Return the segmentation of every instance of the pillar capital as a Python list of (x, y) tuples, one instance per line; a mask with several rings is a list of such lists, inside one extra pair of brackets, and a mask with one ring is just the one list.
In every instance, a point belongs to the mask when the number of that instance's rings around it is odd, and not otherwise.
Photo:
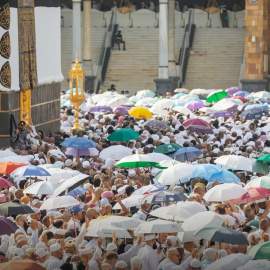
[(73, 3), (81, 3), (81, 0), (72, 0)]
[(168, 0), (159, 0), (159, 4), (168, 4)]

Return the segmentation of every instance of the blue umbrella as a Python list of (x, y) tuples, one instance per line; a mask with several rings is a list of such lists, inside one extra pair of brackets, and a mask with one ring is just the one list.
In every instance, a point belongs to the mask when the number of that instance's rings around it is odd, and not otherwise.
[(88, 190), (82, 187), (78, 187), (74, 189), (65, 195), (69, 195), (73, 197), (80, 196), (78, 195), (83, 194), (87, 192), (88, 192)]
[(183, 106), (187, 103), (184, 101), (177, 101), (177, 102), (173, 104), (170, 108), (170, 109), (174, 109), (172, 108), (179, 106)]
[(269, 114), (268, 110), (261, 107), (257, 107), (259, 108), (254, 108), (250, 110), (243, 111), (240, 115), (240, 118), (246, 120), (251, 120), (255, 119), (256, 121), (263, 116), (265, 116), (269, 115)]
[(196, 158), (197, 157), (203, 154), (201, 150), (197, 148), (193, 147), (185, 147), (176, 151), (171, 157), (176, 159), (178, 161), (185, 161)]
[(196, 101), (203, 103), (204, 102), (200, 99), (195, 97), (192, 97), (185, 99), (186, 104), (187, 102)]
[(19, 168), (13, 171), (11, 175), (14, 176), (33, 176), (51, 176), (51, 175), (47, 170), (42, 167), (31, 165), (28, 165), (20, 167)]
[(232, 96), (238, 96), (245, 97), (249, 95), (250, 93), (246, 91), (239, 91), (233, 94), (235, 95)]
[(66, 107), (73, 107), (74, 105), (69, 101), (71, 100), (69, 100), (65, 101), (62, 105), (61, 103), (61, 106)]
[(251, 110), (255, 108), (261, 108), (268, 109), (268, 106), (263, 104), (247, 104), (244, 108), (244, 110)]
[(172, 98), (173, 99), (178, 99), (183, 96), (187, 94), (184, 93), (177, 93), (179, 94), (175, 94)]
[(221, 172), (221, 169), (215, 165), (211, 164), (200, 164), (199, 166), (198, 164), (193, 172), (192, 177), (193, 178), (199, 177), (202, 178), (206, 180), (209, 180), (211, 177), (213, 175)]
[(82, 137), (75, 137), (73, 138), (69, 138), (65, 139), (65, 141), (60, 144), (63, 146), (72, 148), (83, 149), (96, 147), (97, 144), (93, 141)]
[(222, 170), (221, 172), (214, 174), (208, 179), (205, 179), (211, 182), (215, 182), (216, 181), (222, 183), (236, 183), (240, 182), (240, 180), (235, 174), (231, 172), (226, 170)]

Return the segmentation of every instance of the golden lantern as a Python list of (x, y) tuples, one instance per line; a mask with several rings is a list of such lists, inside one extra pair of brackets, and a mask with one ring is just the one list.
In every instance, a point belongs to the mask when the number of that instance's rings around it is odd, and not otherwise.
[[(77, 53), (75, 63), (73, 67), (69, 72), (70, 92), (70, 102), (75, 106), (76, 114), (76, 121), (73, 127), (79, 130), (81, 129), (80, 125), (79, 124), (79, 106), (85, 101), (84, 92), (84, 85), (85, 75), (84, 71), (79, 64), (78, 57)], [(73, 86), (75, 85), (75, 89), (73, 89), (74, 87)]]

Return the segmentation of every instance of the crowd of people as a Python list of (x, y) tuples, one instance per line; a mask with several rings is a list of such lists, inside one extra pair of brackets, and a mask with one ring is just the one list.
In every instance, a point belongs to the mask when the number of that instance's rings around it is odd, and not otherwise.
[[(262, 161), (264, 170), (252, 169), (238, 169), (233, 165), (226, 167), (233, 176), (227, 179), (217, 177), (213, 179), (206, 174), (194, 174), (184, 169), (164, 182), (158, 177), (175, 166), (193, 166), (201, 169), (208, 164), (220, 171), (222, 167), (215, 161), (226, 156), (243, 158), (247, 161), (270, 154), (270, 144), (269, 129), (270, 124), (269, 109), (270, 97), (266, 91), (256, 96), (245, 92), (238, 88), (232, 88), (224, 98), (211, 104), (205, 100), (207, 96), (216, 92), (199, 89), (190, 92), (185, 89), (178, 89), (178, 94), (169, 93), (157, 97), (149, 91), (132, 96), (124, 91), (121, 95), (114, 91), (85, 96), (86, 100), (79, 112), (79, 122), (81, 129), (72, 128), (76, 121), (74, 108), (65, 106), (61, 108), (61, 126), (58, 132), (46, 133), (22, 121), (11, 132), (12, 147), (0, 150), (0, 163), (14, 160), (46, 169), (66, 173), (64, 178), (50, 176), (44, 180), (44, 176), (28, 177), (19, 171), (20, 167), (12, 173), (6, 173), (1, 176), (0, 213), (5, 220), (17, 226), (11, 234), (0, 230), (0, 269), (12, 269), (6, 267), (13, 262), (27, 263), (32, 266), (24, 269), (43, 269), (136, 270), (174, 270), (225, 269), (270, 269), (269, 261), (270, 257), (258, 257), (252, 253), (255, 247), (260, 247), (269, 242), (270, 226), (269, 219), (270, 201), (267, 194), (244, 200), (210, 200), (209, 195), (212, 190), (227, 185), (234, 185), (233, 190), (239, 189), (244, 190), (253, 181), (260, 178), (264, 184), (261, 188), (270, 189), (269, 165)], [(118, 164), (126, 161), (115, 156), (136, 156), (149, 156), (165, 145), (178, 146), (178, 150), (195, 148), (199, 151), (198, 155), (178, 159), (177, 150), (162, 152), (170, 164), (166, 166), (130, 166)], [(79, 153), (71, 155), (64, 143), (72, 138), (80, 138), (93, 144), (88, 155)], [(198, 231), (205, 228), (227, 229), (226, 233), (235, 233), (234, 237), (220, 240), (203, 236), (197, 236)], [(139, 134), (135, 139), (114, 141), (108, 138), (115, 132), (124, 129), (128, 129)], [(78, 201), (68, 206), (58, 207), (48, 206), (48, 202), (67, 194)], [(68, 181), (67, 173), (71, 177), (84, 175), (83, 181), (69, 190), (58, 193), (58, 189)], [(50, 182), (55, 185), (52, 192), (41, 191), (36, 193), (30, 192), (31, 186), (41, 182)], [(207, 133), (203, 128), (197, 131), (185, 126), (186, 121), (201, 120), (209, 124)], [(28, 213), (8, 214), (8, 209), (13, 201), (21, 209), (28, 206)], [(158, 201), (154, 195), (159, 192), (167, 193), (180, 198)], [(254, 116), (243, 116), (248, 107), (260, 110)], [(146, 109), (151, 115), (141, 113), (134, 117), (131, 109)], [(172, 215), (167, 210), (177, 207), (177, 212)], [(113, 149), (104, 159), (103, 152)], [(3, 179), (11, 184), (7, 186), (1, 183)], [(191, 233), (187, 228), (189, 222), (193, 228)], [(68, 98), (68, 94), (62, 94), (62, 100)], [(174, 160), (169, 157), (176, 151)], [(201, 103), (198, 107), (194, 106), (196, 102)], [(148, 125), (152, 120), (157, 124)], [(181, 213), (184, 208), (188, 215)], [(236, 238), (242, 240), (236, 243)], [(160, 163), (153, 158), (153, 162)]]

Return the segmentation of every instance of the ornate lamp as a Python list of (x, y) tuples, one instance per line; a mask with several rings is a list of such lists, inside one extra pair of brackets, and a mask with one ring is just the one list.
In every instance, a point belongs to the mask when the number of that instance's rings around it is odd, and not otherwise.
[[(80, 125), (79, 124), (79, 106), (83, 103), (85, 99), (84, 94), (84, 85), (85, 75), (84, 71), (79, 64), (78, 57), (77, 53), (76, 56), (75, 64), (71, 70), (69, 71), (70, 91), (70, 102), (75, 106), (76, 112), (76, 121), (73, 127), (79, 130), (81, 129)], [(73, 87), (75, 83), (75, 94)]]

